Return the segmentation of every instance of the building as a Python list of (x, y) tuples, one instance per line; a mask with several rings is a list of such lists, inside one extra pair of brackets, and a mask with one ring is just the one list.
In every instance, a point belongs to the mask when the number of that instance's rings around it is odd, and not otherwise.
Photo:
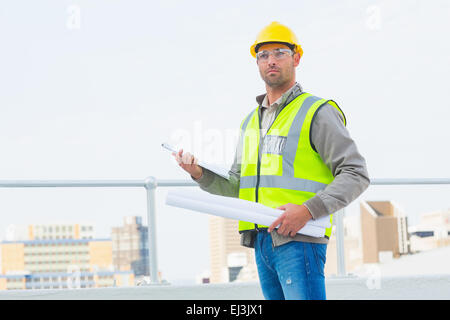
[(411, 249), (413, 252), (424, 251), (438, 248), (439, 247), (450, 245), (450, 209), (443, 210), (425, 213), (420, 216), (420, 220), (418, 225), (410, 227), (408, 228), (410, 235)]
[(13, 290), (36, 289), (64, 289), (87, 288), (132, 286), (134, 281), (134, 276), (132, 272), (122, 272), (100, 271), (98, 272), (62, 272), (35, 274), (31, 274), (27, 273), (19, 274), (0, 275), (0, 290)]
[(92, 271), (95, 269), (111, 269), (112, 263), (111, 239), (64, 239), (62, 240), (37, 240), (17, 241), (11, 242), (5, 241), (0, 243), (2, 259), (1, 264), (1, 274), (26, 271), (32, 273), (66, 272), (70, 266), (76, 265), (82, 272)]
[(149, 276), (148, 244), (148, 228), (142, 225), (142, 218), (134, 216), (124, 217), (124, 225), (121, 227), (113, 227), (111, 232), (112, 246), (112, 258), (114, 269), (118, 271), (128, 271), (132, 270), (136, 276)]
[(441, 238), (447, 238), (450, 233), (450, 209), (446, 209), (448, 210), (443, 210), (425, 213), (420, 216), (419, 226), (424, 229), (428, 229), (434, 231), (435, 234), (440, 233)]
[(360, 205), (361, 215), (361, 229), (363, 256), (363, 263), (376, 263), (380, 262), (380, 258), (388, 255), (392, 257), (397, 257), (401, 254), (405, 254), (410, 252), (408, 232), (407, 222), (407, 218), (403, 212), (391, 201), (361, 201)]
[(60, 223), (58, 224), (42, 224), (20, 225), (13, 224), (8, 226), (5, 233), (5, 240), (10, 241), (33, 240), (48, 240), (71, 239), (94, 239), (94, 228), (92, 224), (74, 224)]
[(132, 272), (114, 272), (112, 265), (112, 244), (110, 239), (53, 239), (51, 240), (38, 240), (4, 241), (0, 243), (1, 266), (0, 275), (0, 289), (55, 289), (73, 287), (83, 288), (88, 287), (98, 287), (118, 285), (131, 285), (135, 279)]
[(258, 279), (253, 249), (247, 248), (240, 245), (240, 236), (238, 232), (238, 221), (210, 215), (209, 220), (210, 259), (210, 283), (219, 283), (237, 281), (253, 281)]

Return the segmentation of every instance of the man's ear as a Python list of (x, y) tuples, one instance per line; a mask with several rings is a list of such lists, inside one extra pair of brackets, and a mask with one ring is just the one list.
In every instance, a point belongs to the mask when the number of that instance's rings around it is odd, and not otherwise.
[(297, 67), (299, 65), (300, 61), (300, 53), (296, 52), (298, 53), (295, 53), (293, 57), (294, 59), (294, 66)]

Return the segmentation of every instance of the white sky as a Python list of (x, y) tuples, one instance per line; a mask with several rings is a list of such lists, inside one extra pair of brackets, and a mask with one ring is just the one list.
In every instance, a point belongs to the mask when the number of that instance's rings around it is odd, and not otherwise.
[[(265, 91), (249, 49), (259, 30), (272, 21), (279, 21), (295, 30), (305, 52), (296, 75), (305, 90), (319, 96), (336, 100), (347, 116), (349, 130), (366, 160), (372, 178), (450, 177), (448, 139), (449, 103), (446, 98), (450, 68), (450, 43), (448, 39), (450, 4), (447, 0), (419, 1), (408, 0), (388, 1), (367, 0), (339, 1), (133, 1), (127, 0), (19, 1), (2, 2), (0, 9), (0, 147), (0, 179), (141, 179), (153, 175), (159, 179), (184, 179), (188, 177), (159, 145), (165, 141), (175, 143), (181, 133), (187, 134), (186, 146), (207, 158), (230, 164), (234, 150), (233, 135), (243, 118), (255, 105), (255, 96)], [(110, 227), (121, 225), (124, 215), (142, 215), (146, 222), (146, 197), (143, 189), (0, 189), (0, 237), (9, 224), (68, 222), (92, 222), (99, 237), (109, 237)], [(173, 209), (163, 205), (167, 188), (157, 190), (157, 226), (159, 264), (164, 277), (170, 281), (195, 277), (209, 267), (207, 219), (205, 215)], [(413, 225), (420, 213), (449, 207), (449, 186), (371, 187), (360, 197), (367, 200), (392, 199), (403, 206)], [(359, 211), (356, 200), (346, 211), (350, 215)], [(80, 23), (77, 29), (76, 10), (80, 12)]]

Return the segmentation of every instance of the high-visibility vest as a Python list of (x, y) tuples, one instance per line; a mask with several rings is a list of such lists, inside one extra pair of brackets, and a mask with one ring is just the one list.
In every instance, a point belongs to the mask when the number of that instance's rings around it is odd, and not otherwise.
[[(260, 123), (258, 108), (254, 109), (241, 123), (241, 133), (240, 137), (242, 146), (241, 155), (241, 171), (239, 193), (239, 198), (260, 203), (273, 208), (290, 203), (301, 205), (334, 180), (333, 174), (321, 158), (318, 152), (313, 149), (311, 141), (311, 125), (314, 117), (319, 108), (327, 104), (334, 106), (342, 115), (345, 124), (345, 115), (334, 101), (319, 98), (307, 93), (302, 93), (286, 105), (276, 117), (262, 140), (260, 136)], [(259, 225), (249, 222), (239, 221), (239, 232), (261, 228), (268, 228), (268, 226)], [(325, 231), (325, 237), (329, 238), (331, 234), (331, 226)], [(330, 223), (334, 217), (330, 213)]]

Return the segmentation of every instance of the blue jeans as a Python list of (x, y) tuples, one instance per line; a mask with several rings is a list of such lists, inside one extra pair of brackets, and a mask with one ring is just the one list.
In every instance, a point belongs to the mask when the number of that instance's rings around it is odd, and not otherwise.
[(322, 244), (294, 241), (275, 247), (272, 246), (272, 239), (269, 233), (265, 231), (257, 232), (255, 244), (255, 255), (259, 278), (264, 297), (268, 300), (326, 300), (324, 269), (326, 258), (326, 254), (327, 244)]

